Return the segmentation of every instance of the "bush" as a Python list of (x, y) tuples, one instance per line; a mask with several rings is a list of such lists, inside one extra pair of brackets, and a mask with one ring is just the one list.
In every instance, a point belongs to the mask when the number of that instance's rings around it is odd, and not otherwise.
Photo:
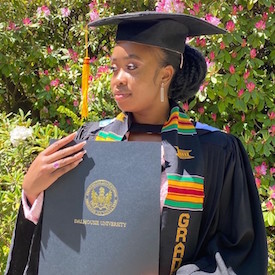
[(0, 165), (0, 207), (1, 211), (0, 220), (0, 274), (4, 271), (15, 221), (18, 208), (19, 208), (21, 196), (21, 186), (24, 175), (33, 159), (37, 156), (38, 153), (48, 146), (50, 138), (59, 138), (64, 135), (64, 132), (52, 125), (48, 125), (43, 127), (38, 123), (32, 125), (32, 121), (29, 117), (30, 113), (24, 115), (24, 113), (20, 110), (18, 115), (8, 115), (4, 113), (0, 113), (0, 152), (1, 156)]

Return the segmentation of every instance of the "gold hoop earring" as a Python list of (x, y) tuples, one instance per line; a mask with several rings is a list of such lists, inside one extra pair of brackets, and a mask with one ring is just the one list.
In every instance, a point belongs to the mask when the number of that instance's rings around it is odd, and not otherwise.
[(161, 83), (160, 94), (160, 101), (163, 102), (164, 102), (164, 83)]

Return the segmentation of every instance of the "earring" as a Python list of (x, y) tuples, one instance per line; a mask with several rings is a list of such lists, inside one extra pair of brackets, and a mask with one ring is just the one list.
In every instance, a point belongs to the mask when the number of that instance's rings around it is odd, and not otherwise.
[(161, 83), (160, 94), (160, 101), (163, 102), (164, 102), (164, 83)]

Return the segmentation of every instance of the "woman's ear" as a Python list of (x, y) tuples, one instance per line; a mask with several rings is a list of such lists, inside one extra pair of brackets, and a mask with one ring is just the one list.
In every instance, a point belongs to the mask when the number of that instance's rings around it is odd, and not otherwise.
[(166, 84), (166, 86), (169, 82), (169, 85), (173, 77), (174, 73), (174, 69), (172, 65), (168, 65), (162, 68), (162, 83)]

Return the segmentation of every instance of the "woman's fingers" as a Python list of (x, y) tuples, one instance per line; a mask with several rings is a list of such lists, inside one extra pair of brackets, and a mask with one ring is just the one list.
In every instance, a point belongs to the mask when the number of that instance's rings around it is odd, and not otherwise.
[(72, 141), (73, 141), (76, 136), (77, 132), (75, 132), (57, 141), (52, 144), (47, 148), (44, 150), (44, 154), (46, 155), (50, 155), (57, 151)]
[(77, 160), (55, 170), (52, 174), (53, 175), (55, 179), (54, 181), (55, 181), (60, 177), (76, 167), (83, 159), (84, 158), (81, 158)]
[[(75, 145), (70, 146), (62, 149), (57, 150), (59, 151), (54, 152), (46, 157), (47, 159), (47, 163), (52, 163), (62, 159), (68, 158), (76, 154), (81, 150), (82, 150), (85, 144), (86, 144), (86, 140)], [(59, 145), (58, 146), (59, 148)]]
[(76, 162), (80, 163), (78, 161), (83, 159), (83, 155), (87, 152), (82, 150), (82, 151), (68, 157), (61, 159), (56, 160), (56, 161), (49, 164), (50, 166), (50, 171), (51, 169), (53, 173), (58, 169), (60, 169), (71, 164), (75, 162)]

